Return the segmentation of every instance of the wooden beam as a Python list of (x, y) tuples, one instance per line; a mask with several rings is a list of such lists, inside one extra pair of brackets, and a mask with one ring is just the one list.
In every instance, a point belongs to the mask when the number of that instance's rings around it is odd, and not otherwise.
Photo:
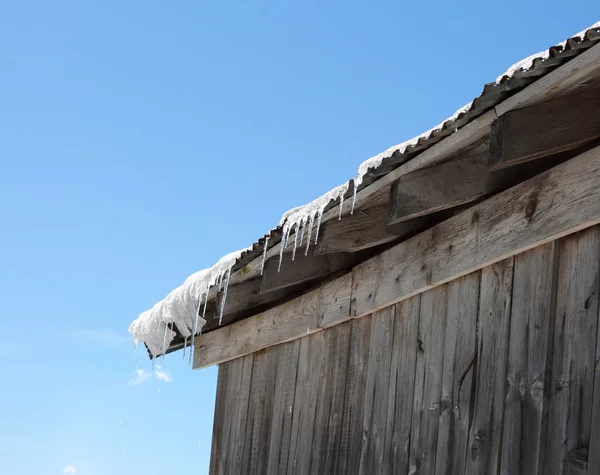
[(209, 333), (203, 334), (196, 338), (195, 368), (208, 366), (239, 357), (282, 342), (289, 341), (356, 317), (361, 317), (459, 277), (535, 247), (600, 223), (600, 147), (596, 147), (567, 162), (478, 204), (410, 239), (355, 267), (352, 272), (291, 301), (250, 318)]
[(350, 269), (359, 262), (359, 256), (345, 252), (322, 255), (316, 255), (311, 252), (306, 256), (304, 249), (298, 248), (293, 261), (292, 259), (293, 253), (284, 253), (280, 266), (280, 260), (278, 256), (268, 259), (265, 264), (260, 292), (264, 294), (277, 290), (282, 289), (305, 282), (318, 279), (343, 269)]
[(355, 211), (355, 213), (340, 220), (330, 220), (322, 225), (322, 238), (320, 238), (315, 250), (315, 254), (325, 254), (335, 252), (355, 252), (393, 241), (421, 230), (428, 225), (429, 221), (425, 219), (410, 220), (398, 226), (388, 226), (389, 212), (389, 200), (384, 205)]
[(600, 88), (595, 84), (580, 88), (575, 92), (542, 104), (535, 105), (512, 111), (498, 118), (492, 125), (490, 149), (490, 165), (497, 168), (510, 166), (573, 149), (600, 139), (600, 123), (597, 119), (597, 115), (600, 110)]
[(414, 172), (404, 176), (392, 184), (390, 195), (389, 224), (399, 223), (445, 209), (451, 208), (474, 201), (490, 192), (490, 177), (487, 154), (477, 154)]
[(389, 224), (398, 226), (427, 217), (433, 218), (432, 213), (438, 213), (462, 207), (489, 195), (502, 191), (537, 175), (573, 157), (574, 153), (557, 154), (545, 160), (527, 162), (514, 167), (493, 170), (488, 167), (488, 153), (480, 153), (476, 155), (468, 156), (406, 175), (393, 184), (390, 193)]

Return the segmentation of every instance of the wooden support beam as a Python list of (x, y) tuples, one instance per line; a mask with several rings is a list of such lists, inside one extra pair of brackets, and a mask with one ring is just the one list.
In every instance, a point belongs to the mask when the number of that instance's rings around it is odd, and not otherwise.
[(392, 185), (390, 194), (389, 215), (389, 224), (398, 226), (431, 216), (444, 210), (450, 210), (479, 200), (483, 197), (502, 191), (537, 175), (573, 157), (573, 153), (565, 153), (552, 156), (546, 160), (527, 162), (514, 167), (493, 170), (488, 167), (488, 153), (478, 153), (409, 174), (401, 178)]
[(600, 139), (600, 122), (596, 119), (600, 109), (600, 88), (597, 83), (579, 88), (574, 92), (547, 102), (512, 111), (498, 118), (492, 125), (490, 149), (490, 165), (497, 168), (506, 167), (573, 149)]
[(195, 368), (209, 366), (252, 353), (270, 346), (292, 340), (353, 318), (366, 315), (464, 275), (535, 247), (600, 223), (600, 147), (596, 147), (527, 181), (494, 196), (357, 266), (348, 274), (291, 301), (239, 322), (196, 338)]
[(428, 225), (429, 221), (425, 219), (417, 219), (408, 221), (398, 226), (388, 226), (389, 212), (389, 201), (384, 204), (373, 208), (358, 210), (352, 215), (345, 217), (341, 220), (331, 220), (323, 224), (321, 229), (322, 233), (315, 250), (315, 254), (323, 254), (339, 252), (355, 252), (379, 245), (384, 244), (414, 233), (423, 229)]
[(468, 156), (429, 168), (417, 171), (402, 177), (392, 184), (390, 195), (389, 224), (399, 223), (445, 209), (451, 208), (474, 201), (490, 192), (490, 177), (487, 154), (480, 154)]
[(295, 256), (295, 260), (292, 260), (292, 253), (284, 253), (280, 266), (278, 256), (268, 259), (265, 264), (260, 292), (264, 294), (324, 277), (332, 273), (345, 269), (350, 269), (359, 262), (359, 256), (354, 254), (344, 252), (322, 255), (314, 255), (311, 248), (309, 254), (305, 256), (305, 250), (298, 248)]

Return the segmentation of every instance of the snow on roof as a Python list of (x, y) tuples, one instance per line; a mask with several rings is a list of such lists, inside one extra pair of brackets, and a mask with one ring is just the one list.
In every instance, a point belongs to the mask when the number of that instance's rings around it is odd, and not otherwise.
[[(490, 90), (534, 69), (548, 59), (570, 51), (576, 51), (585, 40), (597, 41), (600, 37), (600, 21), (563, 42), (549, 49), (530, 56), (514, 64), (493, 83), (486, 85), (483, 92), (479, 97), (459, 109), (449, 118), (440, 124), (419, 136), (392, 147), (362, 162), (354, 179), (331, 190), (306, 205), (294, 208), (283, 214), (279, 224), (283, 232), (281, 252), (285, 246), (292, 230), (296, 229), (294, 247), (294, 253), (299, 233), (301, 241), (307, 225), (308, 229), (307, 236), (311, 236), (313, 227), (317, 223), (316, 240), (325, 208), (332, 202), (340, 201), (340, 217), (344, 196), (353, 185), (353, 210), (357, 191), (370, 171), (377, 169), (388, 159), (394, 155), (404, 154), (422, 142), (426, 142), (440, 132), (452, 127), (457, 130), (461, 118), (471, 119), (469, 113), (475, 112), (477, 101), (481, 100)], [(217, 284), (225, 286), (224, 297), (222, 301), (221, 314), (226, 297), (227, 285), (232, 268), (236, 262), (248, 248), (224, 256), (214, 266), (194, 273), (179, 287), (172, 291), (167, 297), (144, 312), (130, 325), (129, 330), (136, 345), (143, 342), (153, 356), (163, 355), (177, 333), (170, 329), (175, 327), (184, 338), (193, 337), (199, 333), (206, 322), (202, 317), (208, 294), (210, 288)], [(478, 110), (472, 117), (484, 112)], [(264, 245), (266, 252), (268, 236)]]

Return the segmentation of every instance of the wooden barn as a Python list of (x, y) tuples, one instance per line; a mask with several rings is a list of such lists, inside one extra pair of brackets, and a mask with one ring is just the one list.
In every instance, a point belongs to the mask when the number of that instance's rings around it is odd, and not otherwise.
[[(484, 88), (480, 96), (444, 123), (412, 141), (394, 147), (363, 165), (361, 178), (325, 196), (296, 222), (290, 221), (298, 209), (285, 216), (281, 225), (241, 254), (197, 304), (193, 368), (219, 364), (210, 474), (600, 474), (600, 23), (566, 41), (521, 62)], [(192, 340), (181, 326), (167, 319), (164, 329), (169, 335), (164, 351), (179, 351)]]

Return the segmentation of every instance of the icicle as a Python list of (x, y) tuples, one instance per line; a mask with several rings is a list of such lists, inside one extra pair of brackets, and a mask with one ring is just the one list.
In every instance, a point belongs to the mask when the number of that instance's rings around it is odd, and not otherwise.
[(169, 328), (167, 323), (165, 323), (165, 329), (163, 339), (163, 344), (162, 353), (161, 358), (162, 356), (162, 360), (164, 363), (164, 359), (166, 350), (166, 342), (167, 332)]
[(357, 192), (358, 186), (355, 181), (354, 186), (353, 199), (351, 209), (351, 215), (352, 213), (353, 215), (356, 202), (357, 196)]
[(305, 255), (308, 255), (309, 248), (310, 246), (310, 242), (312, 234), (312, 230), (314, 222), (314, 215), (311, 215), (309, 221), (309, 228), (307, 238), (307, 243), (306, 248)]
[(279, 258), (278, 273), (281, 269), (282, 262), (284, 250), (287, 245), (287, 240), (289, 235), (290, 227), (285, 227), (283, 233), (282, 240), (280, 246), (280, 253)]
[[(200, 294), (198, 298), (198, 306), (196, 310), (196, 313), (193, 327), (192, 331), (191, 346), (189, 357), (189, 364), (192, 364), (192, 349), (194, 346), (196, 332), (197, 330), (199, 314), (200, 314), (200, 309), (202, 302), (203, 292), (200, 292)], [(206, 301), (208, 298), (208, 291), (207, 289), (206, 296)]]
[(227, 271), (224, 289), (224, 292), (221, 304), (219, 320), (219, 325), (221, 325), (224, 310), (226, 301), (228, 288), (229, 280), (231, 272), (231, 268)]
[(261, 276), (263, 275), (266, 258), (268, 247), (268, 242), (270, 238), (271, 237), (266, 237), (265, 240), (263, 253), (261, 265)]
[(339, 214), (338, 219), (339, 220), (341, 220), (342, 216), (343, 205), (344, 201), (344, 194), (343, 192), (340, 196)]
[(301, 231), (300, 238), (299, 246), (301, 247), (303, 243), (303, 238), (305, 230), (306, 224), (306, 223), (303, 217), (300, 221), (299, 227), (301, 227)]
[(318, 241), (319, 233), (322, 217), (323, 212), (321, 211), (316, 213), (318, 214), (318, 220), (316, 232), (315, 241), (315, 245), (316, 245)]
[(294, 235), (294, 244), (292, 254), (292, 261), (296, 260), (295, 259), (296, 252), (297, 248), (297, 244), (299, 231), (298, 226), (300, 225), (297, 225), (296, 228)]
[(187, 345), (188, 337), (186, 336), (184, 340), (184, 344), (182, 360), (185, 360)]

